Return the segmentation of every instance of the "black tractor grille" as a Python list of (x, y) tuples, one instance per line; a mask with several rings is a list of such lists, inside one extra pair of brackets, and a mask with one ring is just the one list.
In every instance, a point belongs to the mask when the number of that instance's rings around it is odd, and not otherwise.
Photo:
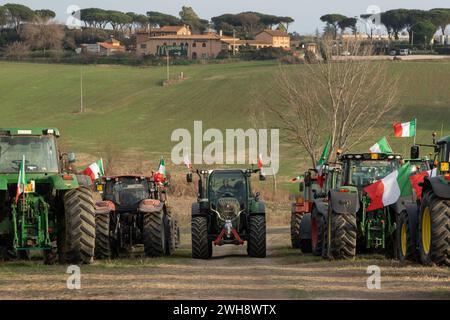
[(240, 209), (240, 205), (238, 200), (234, 198), (222, 198), (218, 200), (218, 202), (217, 209), (220, 214), (221, 218), (225, 220), (231, 220), (238, 216), (239, 214)]

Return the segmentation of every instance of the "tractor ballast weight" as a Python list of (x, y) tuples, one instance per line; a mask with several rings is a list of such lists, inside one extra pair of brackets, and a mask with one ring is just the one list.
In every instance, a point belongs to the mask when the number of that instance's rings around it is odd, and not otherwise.
[(122, 250), (132, 249), (135, 245), (143, 244), (146, 256), (157, 257), (172, 254), (179, 244), (180, 236), (177, 221), (172, 217), (170, 208), (167, 202), (167, 197), (164, 184), (153, 177), (149, 177), (137, 175), (123, 175), (119, 176), (106, 177), (97, 185), (97, 189), (102, 195), (102, 200), (96, 203), (97, 240), (95, 254), (98, 259), (117, 258)]
[[(220, 246), (229, 244), (242, 245), (246, 242), (248, 256), (262, 258), (266, 256), (266, 234), (265, 205), (259, 198), (259, 193), (252, 194), (251, 181), (251, 175), (260, 171), (252, 169), (240, 170), (228, 169), (230, 170), (195, 170), (198, 177), (198, 201), (192, 204), (191, 224), (192, 228), (192, 256), (196, 259), (210, 259), (213, 253), (213, 245)], [(187, 181), (192, 183), (192, 175), (188, 174)]]
[[(92, 192), (83, 176), (73, 173), (68, 166), (76, 160), (74, 154), (66, 154), (59, 151), (57, 141), (60, 132), (54, 128), (5, 128), (0, 130), (0, 150), (3, 154), (0, 158), (0, 246), (6, 254), (6, 258), (13, 257), (19, 257), (28, 258), (31, 251), (42, 251), (46, 263), (55, 263), (58, 257), (61, 263), (79, 264), (92, 262), (94, 254), (95, 236), (94, 202)], [(16, 198), (16, 192), (18, 184), (20, 167), (24, 170), (23, 192)]]

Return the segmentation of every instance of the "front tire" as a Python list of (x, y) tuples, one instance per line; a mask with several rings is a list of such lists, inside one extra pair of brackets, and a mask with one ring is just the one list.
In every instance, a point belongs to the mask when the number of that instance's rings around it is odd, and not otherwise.
[(291, 234), (291, 243), (293, 248), (298, 249), (301, 247), (300, 228), (301, 221), (303, 217), (302, 215), (296, 213), (292, 213), (291, 216), (291, 230), (290, 228)]
[(422, 202), (419, 220), (419, 249), (420, 259), (423, 264), (428, 265), (435, 263), (438, 265), (445, 265), (450, 266), (450, 200), (443, 199), (436, 196), (432, 190), (427, 190), (424, 194)]
[(250, 216), (249, 221), (249, 229), (248, 250), (248, 255), (251, 257), (262, 258), (266, 258), (266, 225), (265, 216)]
[(95, 221), (94, 210), (95, 210), (93, 197), (91, 191), (85, 187), (79, 187), (79, 188), (67, 191), (64, 196), (65, 226), (65, 235), (63, 253), (66, 262), (73, 264), (89, 264), (93, 262), (95, 243)]
[(149, 257), (161, 257), (165, 255), (166, 251), (166, 228), (164, 218), (164, 213), (162, 209), (161, 211), (149, 213), (144, 213), (143, 222), (143, 239), (145, 255)]
[(322, 218), (321, 215), (320, 217), (316, 208), (314, 208), (312, 212), (311, 219), (311, 242), (312, 252), (314, 256), (322, 256), (323, 240), (323, 231), (324, 233), (323, 226)]
[(336, 259), (353, 259), (356, 254), (356, 236), (357, 232), (356, 219), (356, 215), (351, 213), (345, 213), (339, 214), (332, 211), (329, 216), (329, 220), (331, 229), (330, 236), (331, 238), (329, 243), (331, 256)]
[(192, 241), (192, 259), (207, 259), (211, 258), (212, 254), (212, 242), (208, 240), (208, 230), (207, 217), (201, 216), (192, 217), (191, 225)]

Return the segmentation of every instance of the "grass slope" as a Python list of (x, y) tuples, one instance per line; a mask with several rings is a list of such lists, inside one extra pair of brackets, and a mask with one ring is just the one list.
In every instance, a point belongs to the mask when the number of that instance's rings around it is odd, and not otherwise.
[[(165, 77), (165, 68), (141, 68), (117, 66), (77, 66), (0, 62), (0, 126), (57, 126), (62, 132), (62, 141), (65, 146), (76, 151), (101, 156), (106, 144), (112, 144), (126, 152), (142, 154), (157, 164), (159, 154), (169, 155), (174, 144), (170, 140), (172, 131), (177, 128), (186, 128), (193, 131), (193, 120), (202, 120), (205, 128), (247, 128), (251, 126), (248, 120), (248, 107), (258, 103), (258, 99), (274, 99), (265, 95), (270, 87), (278, 68), (276, 62), (246, 62), (231, 64), (180, 66), (171, 68), (172, 75), (183, 71), (188, 79), (182, 83), (165, 88), (160, 84)], [(395, 120), (407, 121), (414, 117), (418, 118), (418, 141), (428, 142), (432, 131), (440, 131), (443, 124), (444, 134), (450, 134), (450, 62), (400, 62), (391, 64), (391, 72), (400, 75), (401, 103), (370, 139), (358, 148), (365, 150), (384, 134), (388, 136), (395, 151), (407, 152), (412, 139), (392, 139), (391, 123)], [(281, 152), (281, 175), (294, 176), (305, 164), (305, 158), (298, 149), (283, 145)], [(83, 75), (85, 113), (78, 114), (80, 91), (80, 74), (82, 69)]]

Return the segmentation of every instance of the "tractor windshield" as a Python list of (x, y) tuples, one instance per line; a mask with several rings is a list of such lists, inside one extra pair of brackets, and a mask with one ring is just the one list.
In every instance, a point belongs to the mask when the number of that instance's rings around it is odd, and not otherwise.
[(224, 171), (222, 172), (215, 172), (211, 174), (209, 181), (209, 191), (211, 204), (215, 205), (218, 200), (222, 198), (234, 198), (238, 200), (242, 207), (245, 203), (247, 186), (246, 188), (246, 179), (243, 173), (238, 171)]
[(25, 171), (33, 173), (44, 173), (49, 172), (58, 173), (58, 156), (56, 148), (55, 137), (53, 136), (2, 136), (0, 139), (0, 173), (14, 173), (19, 172), (20, 167), (23, 157), (25, 157)]
[(378, 160), (373, 161), (371, 160), (351, 160), (347, 165), (347, 175), (346, 180), (349, 185), (353, 185), (357, 187), (364, 187), (375, 182), (375, 181), (383, 178), (398, 168), (398, 161)]
[(137, 207), (142, 200), (150, 198), (149, 188), (147, 180), (139, 178), (131, 177), (124, 178), (119, 178), (109, 181), (107, 181), (105, 189), (104, 198), (105, 200), (109, 200), (121, 207)]

